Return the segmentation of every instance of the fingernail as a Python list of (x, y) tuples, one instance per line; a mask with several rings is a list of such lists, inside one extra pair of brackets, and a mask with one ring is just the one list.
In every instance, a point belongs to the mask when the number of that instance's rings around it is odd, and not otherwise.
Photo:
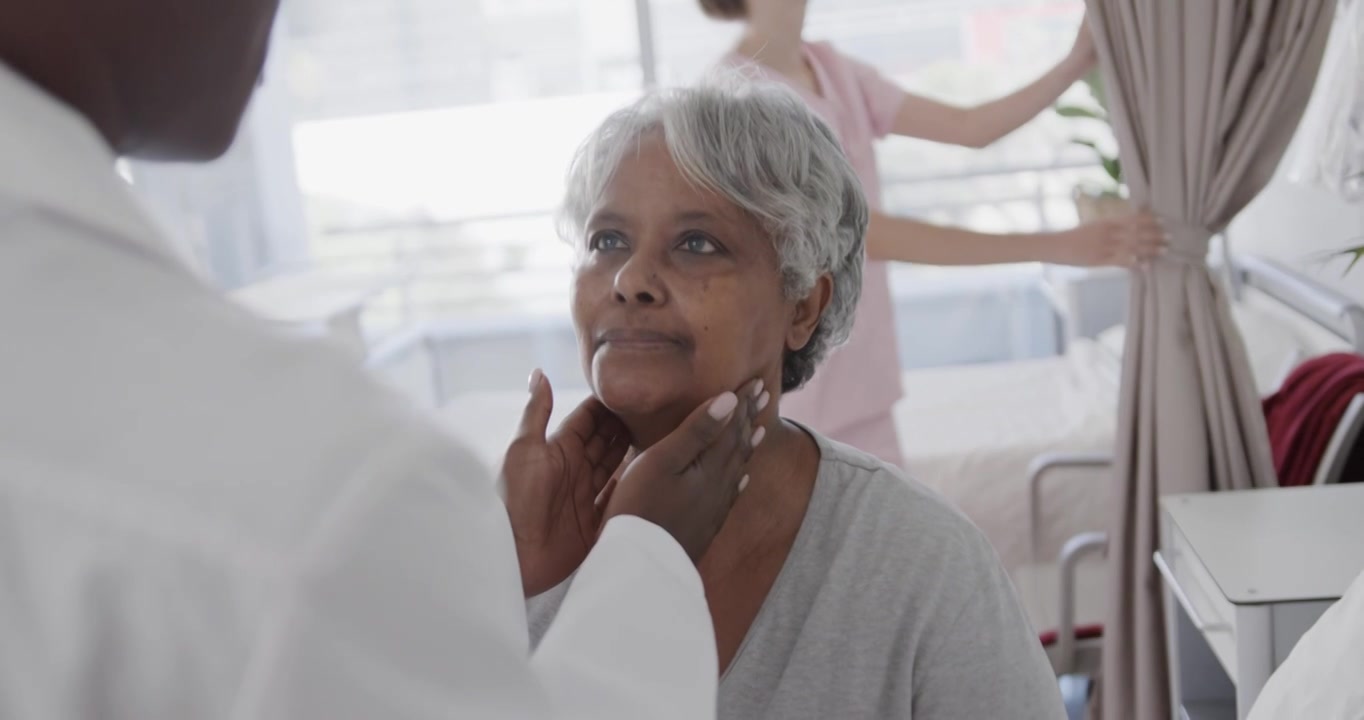
[(738, 490), (739, 493), (743, 493), (746, 489), (750, 482), (750, 476), (746, 475), (739, 481)]
[(751, 441), (754, 448), (758, 447), (765, 437), (766, 433), (766, 428), (761, 426), (753, 433)]
[(528, 383), (528, 392), (534, 392), (543, 378), (543, 373), (540, 369), (536, 369), (530, 375)]
[(753, 397), (757, 398), (763, 393), (764, 387), (764, 380), (759, 379), (754, 389), (753, 393)]
[(718, 397), (711, 405), (708, 412), (711, 417), (716, 420), (721, 420), (727, 417), (734, 411), (737, 406), (738, 402), (737, 396), (733, 393), (727, 392)]
[(764, 392), (758, 399), (756, 407), (759, 412), (763, 411), (768, 405), (770, 403), (771, 397), (770, 393)]

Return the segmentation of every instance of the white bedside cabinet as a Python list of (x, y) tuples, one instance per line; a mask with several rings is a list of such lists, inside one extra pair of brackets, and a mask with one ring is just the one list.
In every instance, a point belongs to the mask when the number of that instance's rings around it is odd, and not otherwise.
[(1364, 569), (1364, 485), (1349, 484), (1173, 496), (1162, 499), (1161, 546), (1153, 560), (1163, 578), (1172, 698), (1175, 718), (1245, 718), (1266, 681), (1305, 632)]

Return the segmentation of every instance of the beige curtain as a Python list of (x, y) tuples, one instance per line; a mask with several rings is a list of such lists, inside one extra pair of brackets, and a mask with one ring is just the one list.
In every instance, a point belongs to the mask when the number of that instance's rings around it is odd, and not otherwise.
[(1158, 499), (1162, 494), (1271, 486), (1276, 484), (1264, 421), (1245, 351), (1231, 321), (1227, 301), (1205, 265), (1209, 241), (1266, 185), (1287, 146), (1308, 99), (1326, 41), (1336, 0), (1087, 0), (1125, 175), (1134, 201), (1161, 216), (1172, 237), (1171, 253), (1148, 269), (1133, 275), (1116, 449), (1116, 499), (1109, 554), (1113, 575), (1103, 654), (1102, 713), (1106, 720), (1159, 720), (1170, 715), (1160, 581), (1151, 560), (1158, 543)]

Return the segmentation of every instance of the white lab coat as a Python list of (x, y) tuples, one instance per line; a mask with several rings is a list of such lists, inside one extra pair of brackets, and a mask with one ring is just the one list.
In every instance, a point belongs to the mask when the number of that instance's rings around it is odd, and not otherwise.
[[(1266, 683), (1248, 716), (1249, 720), (1359, 720), (1364, 717), (1364, 619), (1364, 574), (1362, 572), (1339, 601), (1333, 604), (1299, 640), (1288, 657)], [(1358, 552), (1358, 548), (1340, 547), (1338, 552)]]
[(113, 171), (114, 156), (86, 121), (0, 64), (0, 715), (7, 720), (355, 719), (712, 718), (717, 677), (713, 632), (698, 575), (679, 546), (661, 528), (632, 517), (612, 521), (582, 568), (557, 623), (536, 653), (530, 653), (520, 583), (506, 511), (472, 457), (371, 381), (353, 363), (313, 344), (282, 337), (201, 285), (178, 261)]

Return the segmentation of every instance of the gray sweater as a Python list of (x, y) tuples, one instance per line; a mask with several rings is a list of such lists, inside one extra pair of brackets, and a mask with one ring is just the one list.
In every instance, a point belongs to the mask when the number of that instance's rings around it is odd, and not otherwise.
[[(1051, 719), (1064, 717), (1057, 684), (1037, 638), (998, 559), (980, 531), (936, 494), (871, 456), (811, 433), (819, 443), (822, 459), (810, 503), (792, 549), (719, 688), (719, 717), (723, 720), (801, 720), (896, 718), (931, 720)], [(567, 583), (529, 601), (530, 632), (536, 644), (550, 625), (566, 589)]]

